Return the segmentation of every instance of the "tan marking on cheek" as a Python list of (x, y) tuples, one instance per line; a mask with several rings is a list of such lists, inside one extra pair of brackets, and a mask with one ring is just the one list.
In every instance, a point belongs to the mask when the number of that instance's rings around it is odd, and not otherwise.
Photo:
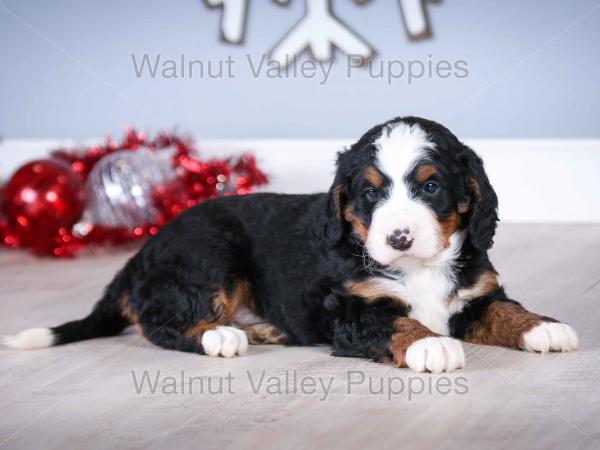
[(383, 177), (381, 173), (376, 169), (373, 167), (368, 167), (365, 172), (364, 177), (374, 188), (379, 188), (382, 186), (383, 182)]
[(364, 241), (366, 241), (368, 236), (369, 230), (367, 226), (357, 217), (355, 216), (351, 205), (349, 205), (344, 212), (344, 216), (345, 220), (351, 224), (354, 234)]
[[(476, 201), (480, 196), (480, 190), (479, 185), (473, 177), (469, 177), (467, 181), (467, 187), (469, 191)], [(457, 209), (459, 214), (463, 214), (470, 211), (472, 202), (468, 201), (464, 201), (458, 203)]]
[(420, 183), (424, 183), (426, 181), (438, 172), (435, 166), (430, 164), (424, 164), (426, 165), (421, 165), (417, 170), (416, 177), (416, 181)]
[(396, 331), (390, 338), (389, 349), (393, 356), (394, 363), (399, 367), (406, 367), (405, 360), (406, 351), (410, 345), (418, 340), (428, 337), (433, 337), (438, 335), (419, 322), (413, 319), (405, 317), (400, 317), (394, 321), (394, 327)]
[(459, 289), (456, 296), (463, 300), (470, 300), (482, 297), (495, 291), (498, 287), (497, 274), (493, 271), (490, 270), (482, 273), (474, 283), (470, 286)]
[(241, 327), (246, 333), (250, 344), (269, 344), (282, 345), (287, 343), (289, 339), (288, 335), (269, 323), (259, 323)]
[(389, 298), (396, 303), (404, 305), (409, 310), (409, 307), (406, 302), (395, 294), (391, 293), (379, 283), (372, 280), (369, 279), (357, 282), (351, 281), (346, 283), (346, 287), (352, 294), (365, 299), (365, 303), (371, 303), (383, 298)]
[(460, 225), (460, 217), (456, 211), (452, 211), (452, 212), (447, 218), (443, 219), (438, 219), (439, 224), (440, 236), (440, 243), (442, 248), (447, 248), (449, 245), (449, 239), (458, 229)]
[(508, 302), (500, 301), (495, 301), (490, 304), (475, 327), (464, 337), (464, 341), (477, 344), (496, 345), (524, 349), (523, 335), (536, 326), (543, 322), (557, 322), (556, 320), (530, 312), (520, 305)]

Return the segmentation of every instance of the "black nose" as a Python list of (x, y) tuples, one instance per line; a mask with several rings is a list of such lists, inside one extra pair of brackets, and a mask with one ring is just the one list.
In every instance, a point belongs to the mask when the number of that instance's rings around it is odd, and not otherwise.
[(388, 244), (393, 248), (397, 250), (403, 251), (407, 250), (411, 247), (413, 243), (413, 239), (409, 240), (407, 235), (402, 233), (397, 233), (395, 229), (394, 233), (387, 238)]

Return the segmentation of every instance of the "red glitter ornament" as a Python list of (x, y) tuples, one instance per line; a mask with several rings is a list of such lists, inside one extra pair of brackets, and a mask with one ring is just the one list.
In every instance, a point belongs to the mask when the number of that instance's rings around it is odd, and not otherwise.
[(84, 206), (83, 184), (80, 179), (66, 163), (54, 160), (38, 160), (29, 163), (20, 168), (11, 178), (3, 191), (2, 211), (5, 217), (6, 225), (12, 229), (13, 234), (4, 238), (6, 244), (13, 245), (18, 243), (25, 244), (55, 236), (61, 228), (71, 227), (81, 216)]

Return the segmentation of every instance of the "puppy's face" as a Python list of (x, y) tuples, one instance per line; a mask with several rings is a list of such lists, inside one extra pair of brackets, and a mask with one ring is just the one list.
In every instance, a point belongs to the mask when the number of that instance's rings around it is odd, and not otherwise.
[(478, 242), (482, 237), (475, 225), (466, 230), (468, 223), (482, 220), (475, 212), (475, 206), (482, 201), (481, 187), (491, 190), (493, 198), (487, 210), (491, 220), (489, 226), (495, 227), (495, 196), (482, 168), (475, 167), (480, 160), (472, 151), (463, 145), (446, 129), (432, 122), (411, 118), (389, 122), (369, 132), (350, 150), (340, 156), (339, 170), (346, 184), (337, 185), (338, 195), (344, 195), (341, 210), (344, 220), (350, 224), (352, 234), (362, 241), (370, 257), (382, 265), (400, 268), (435, 259), (454, 242), (458, 242), (468, 234), (472, 235), (472, 242), (486, 248), (490, 246), (494, 230), (486, 237), (490, 242)]

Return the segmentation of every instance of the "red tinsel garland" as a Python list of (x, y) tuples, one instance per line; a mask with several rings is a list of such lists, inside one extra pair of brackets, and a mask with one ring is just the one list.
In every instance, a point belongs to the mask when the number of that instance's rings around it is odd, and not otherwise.
[(160, 228), (180, 212), (204, 200), (222, 195), (245, 194), (251, 192), (253, 187), (267, 183), (267, 177), (257, 166), (254, 157), (250, 154), (245, 154), (238, 158), (203, 161), (199, 159), (191, 141), (174, 133), (161, 133), (151, 141), (144, 134), (129, 129), (120, 143), (113, 143), (109, 138), (101, 145), (73, 150), (61, 149), (52, 152), (52, 158), (67, 163), (84, 183), (95, 164), (106, 156), (117, 151), (135, 151), (142, 147), (157, 151), (168, 149), (174, 150), (171, 161), (177, 175), (173, 181), (159, 187), (153, 193), (154, 204), (159, 213), (156, 221), (131, 229), (120, 227), (108, 227), (94, 224), (78, 223), (68, 228), (62, 227), (51, 237), (41, 235), (24, 239), (5, 217), (0, 217), (0, 245), (13, 248), (28, 248), (36, 254), (49, 255), (56, 257), (73, 257), (85, 249), (110, 246), (116, 246), (139, 240), (157, 233)]

